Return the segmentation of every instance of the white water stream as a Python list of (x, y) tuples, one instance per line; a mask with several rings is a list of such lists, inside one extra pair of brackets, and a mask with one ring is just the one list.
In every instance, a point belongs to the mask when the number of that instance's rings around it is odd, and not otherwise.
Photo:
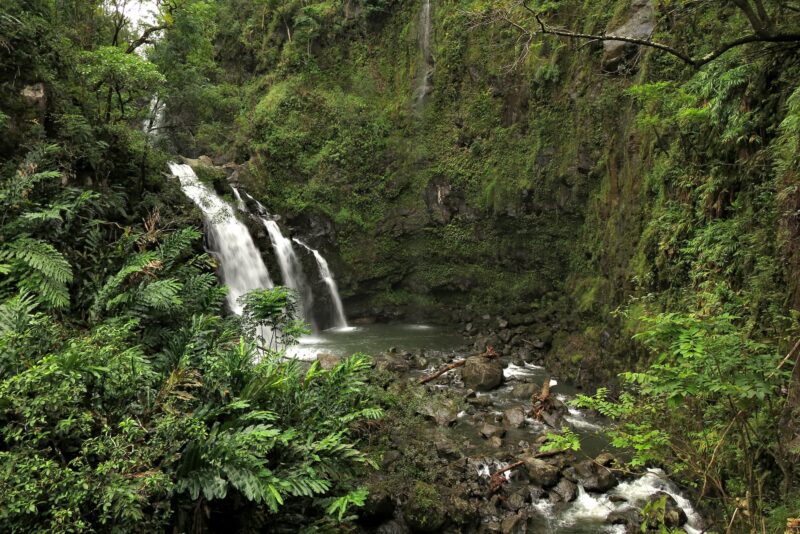
[(432, 90), (432, 80), (434, 69), (434, 62), (431, 47), (432, 25), (431, 4), (431, 0), (422, 0), (419, 22), (418, 39), (421, 57), (419, 69), (417, 76), (417, 86), (415, 89), (415, 105), (419, 110), (427, 96)]
[(243, 306), (237, 301), (241, 296), (253, 290), (273, 287), (273, 283), (262, 257), (245, 225), (237, 219), (231, 206), (200, 181), (190, 165), (169, 163), (170, 171), (180, 180), (182, 191), (203, 211), (208, 229), (208, 238), (214, 254), (219, 260), (222, 279), (228, 289), (227, 304), (234, 313), (241, 314)]
[(333, 317), (335, 328), (347, 328), (348, 326), (342, 302), (339, 293), (338, 288), (328, 263), (322, 255), (317, 250), (310, 247), (295, 237), (294, 241), (313, 254), (323, 281), (326, 285), (330, 293), (331, 299), (333, 303), (334, 313)]

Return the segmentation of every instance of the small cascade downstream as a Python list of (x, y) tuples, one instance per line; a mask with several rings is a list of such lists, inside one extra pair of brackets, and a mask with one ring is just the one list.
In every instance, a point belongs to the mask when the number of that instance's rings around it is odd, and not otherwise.
[(198, 206), (205, 216), (209, 242), (215, 255), (219, 259), (221, 273), (224, 284), (228, 287), (227, 303), (234, 313), (241, 315), (242, 307), (238, 300), (243, 295), (254, 290), (274, 287), (274, 285), (261, 255), (245, 225), (237, 219), (231, 206), (224, 201), (198, 179), (190, 165), (169, 163), (170, 170), (180, 181), (183, 192)]

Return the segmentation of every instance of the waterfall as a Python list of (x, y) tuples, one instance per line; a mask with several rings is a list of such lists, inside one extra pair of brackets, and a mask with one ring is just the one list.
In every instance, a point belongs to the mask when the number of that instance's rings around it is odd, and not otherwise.
[(430, 0), (422, 0), (422, 5), (420, 13), (418, 36), (419, 47), (421, 55), (420, 67), (417, 76), (417, 87), (415, 91), (415, 105), (418, 110), (421, 107), (426, 97), (432, 90), (432, 79), (434, 68), (434, 61), (431, 49), (431, 36), (432, 32), (431, 9), (431, 4)]
[(182, 191), (203, 211), (208, 229), (209, 241), (215, 255), (219, 261), (223, 282), (228, 287), (227, 302), (233, 313), (241, 314), (242, 306), (238, 301), (239, 297), (253, 290), (273, 287), (273, 282), (258, 250), (246, 226), (236, 218), (232, 207), (224, 201), (205, 185), (201, 183), (191, 167), (187, 165), (170, 163), (170, 171), (180, 180)]
[(313, 249), (295, 237), (294, 241), (313, 254), (317, 264), (321, 277), (328, 288), (334, 305), (334, 327), (342, 328), (348, 326), (344, 311), (343, 305), (339, 294), (337, 285), (329, 267), (328, 263), (322, 255), (317, 250)]
[(316, 329), (313, 314), (313, 293), (310, 286), (307, 282), (300, 261), (293, 248), (291, 240), (284, 237), (277, 222), (262, 217), (262, 221), (266, 228), (273, 246), (283, 279), (284, 285), (295, 290), (301, 298), (300, 305), (302, 313), (308, 322), (312, 325), (312, 329)]
[(244, 202), (241, 196), (241, 195), (236, 187), (232, 187), (232, 190), (237, 202), (237, 207), (240, 211), (245, 212), (247, 212), (246, 204)]

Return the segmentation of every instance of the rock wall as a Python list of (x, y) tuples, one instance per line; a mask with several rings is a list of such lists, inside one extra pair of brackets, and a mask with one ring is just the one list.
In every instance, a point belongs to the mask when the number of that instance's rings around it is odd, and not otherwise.
[[(607, 378), (639, 356), (630, 340), (645, 297), (648, 309), (704, 307), (716, 299), (741, 306), (721, 288), (731, 288), (743, 302), (758, 282), (760, 307), (791, 277), (780, 265), (787, 237), (777, 235), (777, 201), (758, 192), (775, 188), (768, 147), (777, 137), (797, 68), (796, 51), (781, 49), (769, 59), (752, 60), (753, 49), (735, 52), (699, 71), (664, 53), (617, 42), (578, 42), (552, 37), (535, 38), (526, 55), (517, 29), (452, 0), (432, 3), (430, 57), (420, 61), (420, 1), (348, 2), (344, 14), (332, 6), (315, 12), (327, 29), (303, 42), (296, 30), (290, 39), (268, 13), (240, 13), (271, 28), (260, 41), (239, 38), (248, 56), (256, 59), (253, 73), (229, 64), (229, 78), (242, 80), (245, 112), (238, 118), (225, 145), (211, 148), (247, 165), (240, 178), (251, 192), (308, 234), (309, 242), (330, 257), (352, 315), (472, 321), (476, 336), (490, 337), (500, 332), (491, 324), (515, 315), (535, 313), (530, 342), (547, 337), (554, 367), (575, 378)], [(747, 24), (732, 6), (671, 10), (647, 0), (610, 0), (594, 3), (565, 2), (547, 13), (549, 23), (585, 32), (666, 39), (699, 53), (712, 46), (707, 37), (739, 35)], [(726, 252), (707, 240), (727, 220), (749, 236), (746, 257), (725, 271)], [(430, 90), (420, 106), (414, 95), (419, 69), (432, 64)], [(782, 305), (754, 319), (768, 330)], [(241, 25), (222, 30), (221, 42), (229, 42)], [(721, 72), (731, 72), (722, 86), (710, 83)], [(769, 274), (758, 258), (771, 258), (776, 266)], [(532, 19), (511, 11), (521, 24), (534, 24)], [(718, 256), (703, 258), (703, 249)]]

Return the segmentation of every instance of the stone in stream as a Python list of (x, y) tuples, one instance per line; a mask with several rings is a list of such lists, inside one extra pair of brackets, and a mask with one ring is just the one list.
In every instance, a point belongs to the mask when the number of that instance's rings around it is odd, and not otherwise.
[(638, 531), (641, 523), (641, 515), (638, 509), (631, 506), (625, 506), (608, 514), (606, 518), (606, 523), (617, 525), (625, 525), (630, 531)]
[(424, 404), (417, 409), (418, 414), (431, 418), (438, 424), (442, 426), (449, 426), (457, 421), (459, 412), (457, 403), (452, 399), (438, 398), (434, 398)]
[(597, 492), (605, 492), (616, 486), (618, 482), (611, 470), (606, 467), (597, 464), (592, 460), (584, 460), (564, 470), (564, 476), (573, 482), (581, 484), (586, 491)]
[(528, 532), (527, 525), (527, 514), (522, 512), (506, 517), (501, 523), (501, 534), (525, 534)]
[(495, 388), (502, 384), (503, 380), (503, 367), (500, 361), (479, 356), (475, 356), (467, 358), (462, 370), (462, 377), (465, 387), (478, 391), (487, 391)]
[(396, 353), (396, 348), (395, 351), (383, 355), (376, 358), (375, 368), (379, 371), (385, 371), (399, 373), (403, 373), (409, 371), (409, 364), (402, 355)]
[(486, 423), (480, 428), (480, 433), (483, 437), (488, 439), (494, 437), (502, 437), (505, 433), (505, 429)]
[(561, 500), (565, 502), (571, 502), (576, 498), (577, 494), (577, 486), (572, 482), (565, 478), (562, 478), (558, 483), (552, 490), (554, 493), (558, 494)]
[(505, 429), (510, 429), (519, 428), (525, 423), (525, 414), (524, 410), (520, 405), (506, 409), (503, 413), (503, 425)]
[(522, 400), (530, 400), (533, 395), (539, 393), (541, 389), (539, 385), (531, 383), (523, 383), (515, 385), (512, 389), (511, 394), (514, 398)]
[(517, 492), (510, 495), (503, 503), (506, 508), (513, 512), (516, 512), (521, 509), (525, 507), (527, 503), (526, 500), (527, 495), (526, 495), (521, 492)]
[(536, 485), (544, 487), (550, 487), (557, 484), (559, 476), (559, 470), (543, 460), (530, 456), (523, 457), (523, 459), (529, 480)]

